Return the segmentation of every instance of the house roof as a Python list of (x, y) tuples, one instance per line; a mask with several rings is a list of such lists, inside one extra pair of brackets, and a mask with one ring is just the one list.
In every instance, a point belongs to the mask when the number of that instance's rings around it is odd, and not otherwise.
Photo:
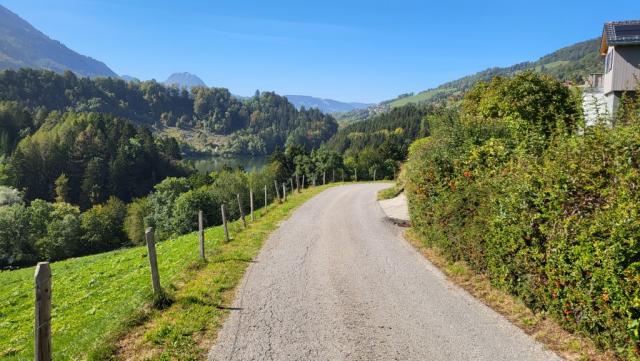
[(640, 45), (640, 20), (631, 20), (627, 21), (608, 22), (604, 24), (600, 51), (602, 55), (606, 55), (609, 46), (627, 45), (631, 45), (635, 44)]

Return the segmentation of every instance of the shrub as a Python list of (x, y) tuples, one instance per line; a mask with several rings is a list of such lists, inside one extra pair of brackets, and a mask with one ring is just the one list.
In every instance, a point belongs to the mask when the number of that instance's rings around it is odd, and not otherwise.
[(210, 187), (204, 186), (197, 189), (188, 191), (182, 194), (176, 199), (173, 212), (173, 231), (177, 234), (183, 234), (194, 231), (198, 229), (198, 211), (203, 210), (204, 226), (207, 227), (221, 223), (220, 203), (215, 197)]
[(66, 203), (60, 203), (52, 204), (41, 201), (34, 201), (30, 209), (32, 218), (32, 223), (46, 224), (46, 226), (41, 226), (34, 228), (39, 233), (43, 233), (35, 241), (35, 245), (38, 251), (39, 259), (53, 261), (64, 259), (78, 254), (81, 247), (81, 233), (79, 215), (80, 213), (79, 208)]
[(82, 229), (85, 248), (82, 253), (95, 253), (115, 249), (129, 244), (123, 229), (124, 220), (127, 214), (127, 208), (125, 204), (115, 197), (111, 197), (104, 205), (96, 205), (82, 214)]
[(15, 189), (8, 187), (4, 186), (0, 186), (0, 207), (17, 203), (22, 203), (22, 197), (19, 191)]
[[(410, 148), (406, 185), (413, 225), (424, 237), (426, 243), (441, 249), (453, 261), (465, 260), (477, 271), (487, 274), (495, 285), (517, 296), (533, 309), (546, 312), (561, 322), (565, 328), (589, 334), (598, 344), (631, 359), (638, 358), (640, 323), (640, 184), (640, 126), (634, 123), (613, 128), (598, 126), (585, 129), (582, 134), (566, 130), (577, 124), (567, 91), (547, 80), (528, 73), (509, 80), (502, 79), (476, 87), (466, 98), (461, 119), (451, 118), (430, 120), (431, 137), (417, 140)], [(519, 130), (526, 129), (526, 138)]]
[(144, 244), (144, 234), (146, 227), (145, 219), (151, 213), (148, 198), (144, 198), (139, 198), (132, 201), (127, 207), (127, 215), (124, 221), (124, 229), (129, 239), (134, 245)]

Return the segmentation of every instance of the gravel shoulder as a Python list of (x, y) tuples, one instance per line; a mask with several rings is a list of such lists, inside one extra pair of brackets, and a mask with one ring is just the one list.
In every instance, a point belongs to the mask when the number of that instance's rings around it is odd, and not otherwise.
[(248, 270), (238, 290), (231, 313), (208, 356), (210, 360), (514, 360), (562, 360), (498, 314), (447, 280), (441, 272), (419, 254), (402, 238), (401, 229), (389, 222), (376, 201), (376, 192), (388, 185), (378, 183), (346, 185), (328, 189), (302, 206), (272, 235)]

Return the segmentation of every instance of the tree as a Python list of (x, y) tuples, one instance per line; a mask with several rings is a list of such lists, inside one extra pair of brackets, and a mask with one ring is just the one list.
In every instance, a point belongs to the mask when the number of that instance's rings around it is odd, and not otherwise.
[(56, 194), (55, 198), (56, 202), (63, 202), (70, 203), (69, 192), (69, 180), (67, 176), (63, 173), (55, 180), (55, 194)]

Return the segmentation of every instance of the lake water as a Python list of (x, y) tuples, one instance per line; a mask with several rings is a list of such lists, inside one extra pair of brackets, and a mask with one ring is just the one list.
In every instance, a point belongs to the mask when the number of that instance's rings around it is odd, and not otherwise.
[(209, 173), (213, 171), (220, 171), (226, 166), (230, 167), (234, 169), (239, 167), (249, 172), (252, 171), (259, 170), (265, 167), (268, 162), (268, 156), (242, 156), (230, 157), (208, 156), (200, 156), (187, 158), (185, 159), (193, 164), (196, 170), (202, 173)]

